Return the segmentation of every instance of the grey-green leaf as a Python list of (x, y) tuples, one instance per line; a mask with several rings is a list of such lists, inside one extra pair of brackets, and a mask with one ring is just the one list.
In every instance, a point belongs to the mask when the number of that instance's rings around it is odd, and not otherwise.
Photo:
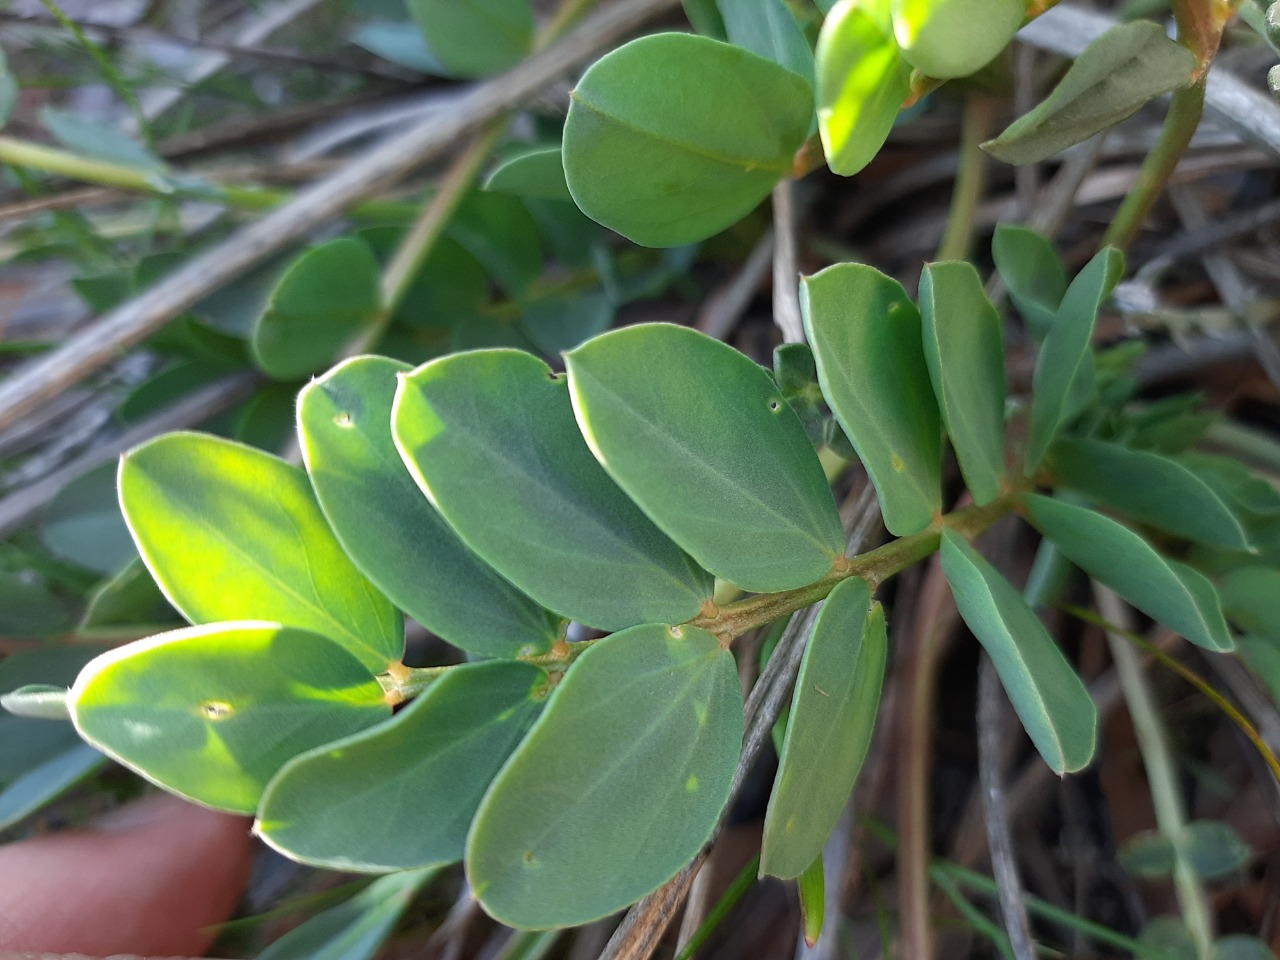
[(361, 571), (401, 609), (448, 642), (477, 655), (511, 657), (545, 652), (558, 636), (560, 620), (529, 599), (472, 552), (421, 493), (400, 457), (391, 432), (391, 414), (399, 376), (411, 369), (408, 365), (377, 356), (350, 359), (306, 387), (298, 398), (298, 423), (303, 455), (318, 501), (343, 548)]
[(728, 41), (783, 66), (806, 80), (812, 88), (814, 81), (814, 53), (800, 26), (785, 0), (730, 0), (720, 6)]
[(986, 504), (997, 497), (1004, 472), (1004, 408), (1007, 389), (1000, 318), (985, 294), (976, 270), (968, 263), (955, 261), (926, 264), (920, 283), (920, 307), (924, 332), (924, 353), (942, 415), (943, 424), (955, 450), (963, 476), (977, 504)]
[(1052, 244), (1044, 235), (1026, 228), (1010, 224), (1001, 224), (996, 227), (992, 244), (993, 259), (1010, 297), (1034, 337), (1041, 341), (1047, 335), (1068, 286), (1066, 271)]
[(806, 139), (814, 113), (811, 86), (795, 73), (739, 47), (700, 36), (668, 33), (639, 38), (607, 54), (585, 73), (573, 93), (564, 134), (564, 166), (569, 188), (578, 206), (591, 218), (642, 245), (665, 247), (694, 243), (727, 228), (755, 207), (791, 169), (794, 155)]
[(1152, 98), (1188, 84), (1197, 66), (1193, 52), (1169, 38), (1162, 25), (1148, 20), (1138, 20), (1111, 28), (1086, 48), (1046, 99), (1007, 128), (1000, 136), (982, 145), (987, 152), (1006, 163), (1023, 164), (1041, 161), (1129, 117)]
[(1086, 439), (1064, 439), (1055, 446), (1050, 459), (1051, 471), (1059, 484), (1131, 519), (1197, 543), (1243, 551), (1251, 550), (1246, 530), (1234, 512), (1212, 488), (1179, 461), (1160, 454), (1128, 448), (1120, 444)]
[(1097, 712), (1093, 700), (1049, 633), (1019, 592), (961, 536), (949, 530), (942, 532), (941, 568), (951, 586), (961, 616), (986, 650), (1019, 717), (1041, 756), (1059, 774), (1083, 769), (1092, 759), (1096, 742)]
[(797, 677), (777, 774), (766, 815), (760, 872), (784, 878), (798, 877), (817, 859), (845, 807), (869, 747), (879, 705), (887, 654), (887, 639), (883, 607), (871, 604), (871, 589), (865, 580), (849, 577), (831, 592), (818, 616)]
[(1148, 542), (1125, 526), (1090, 509), (1037, 495), (1027, 495), (1024, 499), (1031, 521), (1073, 562), (1144, 613), (1197, 644), (1211, 650), (1226, 651), (1234, 648), (1219, 601), (1211, 583), (1199, 572), (1160, 555)]
[(370, 960), (388, 939), (417, 892), (439, 872), (435, 867), (419, 870), (396, 873), (378, 879), (347, 901), (313, 916), (270, 945), (258, 955), (258, 960)]
[(1098, 311), (1124, 272), (1124, 254), (1112, 247), (1107, 247), (1098, 253), (1072, 282), (1062, 299), (1038, 354), (1034, 375), (1029, 441), (1024, 467), (1029, 475), (1038, 468), (1059, 430), (1077, 414), (1083, 377), (1086, 386), (1092, 386), (1091, 344)]
[(344, 646), (376, 674), (403, 654), (403, 618), (353, 565), (334, 536), (317, 503), (305, 473), (275, 457), (226, 440), (196, 433), (173, 433), (139, 446), (122, 457), (119, 485), (124, 512), (145, 563), (171, 603), (192, 623), (267, 618), (329, 637)]
[(492, 780), (533, 723), (549, 688), (546, 673), (533, 665), (510, 661), (495, 661), (454, 667), (389, 722), (300, 755), (285, 765), (267, 787), (258, 811), (255, 831), (270, 845), (295, 860), (332, 869), (381, 872), (444, 864), (460, 860), (474, 813)]
[(711, 593), (712, 581), (628, 499), (594, 459), (578, 431), (565, 382), (534, 356), (513, 350), (485, 350), (439, 358), (402, 377), (393, 412), (393, 432), (402, 457), (418, 483), (463, 541), (507, 579), (550, 609), (596, 628), (617, 629), (657, 619), (678, 623), (695, 616)]
[(153, 173), (165, 171), (165, 162), (130, 135), (95, 118), (76, 112), (45, 106), (40, 111), (41, 120), (57, 142), (69, 150), (94, 159)]
[(367, 244), (357, 238), (343, 237), (307, 250), (288, 268), (273, 291), (265, 311), (256, 320), (251, 335), (251, 347), (256, 364), (267, 373), (278, 379), (297, 379), (323, 369), (360, 330), (376, 320), (380, 307), (379, 266)]
[(494, 169), (485, 183), (485, 189), (519, 196), (561, 201), (572, 201), (565, 178), (560, 145), (534, 147), (507, 158)]
[(708, 632), (695, 628), (648, 624), (610, 635), (584, 652), (552, 694), (541, 717), (494, 782), (481, 805), (468, 840), (465, 866), (476, 895), (493, 918), (516, 928), (541, 928), (578, 925), (609, 915), (657, 888), (688, 862), (708, 839), (727, 801), (741, 747), (743, 720), (741, 691), (732, 655)]
[(844, 536), (836, 507), (820, 464), (801, 423), (766, 371), (728, 345), (688, 328), (665, 324), (640, 324), (601, 335), (565, 356), (577, 420), (593, 453), (622, 489), (673, 539), (707, 570), (749, 591), (770, 592), (803, 586), (824, 577), (844, 554)]
[(927, 527), (941, 508), (941, 434), (939, 413), (923, 351), (920, 314), (899, 283), (867, 265), (839, 263), (801, 281), (801, 304), (809, 339), (813, 347), (823, 393), (876, 486), (886, 527), (897, 536), (911, 535)]
[(484, 77), (512, 67), (525, 58), (532, 46), (535, 24), (529, 0), (407, 0), (408, 10), (420, 27), (431, 55), (450, 76), (469, 78)]

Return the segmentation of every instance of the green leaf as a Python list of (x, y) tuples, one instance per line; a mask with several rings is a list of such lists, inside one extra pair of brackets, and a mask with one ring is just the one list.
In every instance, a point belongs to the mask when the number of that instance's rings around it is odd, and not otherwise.
[(666, 33), (639, 38), (607, 54), (586, 72), (574, 90), (564, 133), (564, 166), (570, 191), (584, 214), (644, 246), (670, 247), (699, 241), (727, 228), (753, 209), (791, 169), (793, 156), (806, 140), (813, 115), (812, 90), (802, 78), (770, 61), (735, 46), (699, 36)]
[(415, 71), (444, 77), (448, 72), (427, 46), (421, 31), (415, 22), (406, 21), (375, 21), (360, 25), (351, 35), (351, 42), (380, 58)]
[(59, 492), (44, 510), (41, 538), (46, 547), (57, 557), (98, 573), (114, 573), (137, 555), (120, 509), (116, 488), (114, 464), (106, 463), (74, 479)]
[(690, 329), (667, 324), (640, 324), (602, 335), (566, 355), (571, 394), (582, 433), (603, 467), (658, 525), (706, 569), (750, 592), (770, 592), (800, 587), (824, 577), (844, 552), (844, 536), (837, 510), (819, 462), (799, 420), (766, 371), (730, 346)]
[(941, 557), (943, 572), (951, 586), (961, 616), (987, 652), (1025, 729), (1046, 763), (1058, 774), (1080, 770), (1090, 763), (1096, 747), (1097, 709), (1080, 679), (1038, 617), (1014, 587), (961, 536), (947, 529), (942, 535)]
[(552, 610), (593, 627), (613, 630), (656, 619), (680, 622), (695, 616), (711, 593), (713, 582), (620, 491), (591, 455), (578, 430), (564, 380), (531, 355), (512, 350), (490, 350), (440, 357), (402, 378), (392, 414), (395, 443), (415, 480), (466, 544), (516, 586)]
[(1236, 624), (1247, 632), (1256, 633), (1280, 642), (1280, 569), (1260, 566), (1246, 566), (1229, 572), (1223, 576), (1217, 587), (1225, 613)]
[(531, 665), (510, 660), (455, 666), (389, 722), (293, 758), (271, 781), (261, 802), (254, 830), (271, 846), (295, 860), (332, 869), (382, 872), (450, 863), (461, 859), (472, 818), (491, 781), (534, 722), (549, 688), (547, 674)]
[(501, 72), (519, 63), (531, 51), (535, 24), (529, 0), (407, 0), (408, 10), (420, 27), (431, 54), (451, 77), (478, 78)]
[(560, 145), (530, 148), (506, 159), (492, 172), (484, 185), (486, 190), (508, 193), (518, 196), (560, 201), (572, 201), (565, 178)]
[(798, 879), (798, 893), (801, 910), (801, 931), (807, 946), (813, 948), (818, 942), (824, 925), (825, 913), (825, 878), (823, 858), (819, 855), (810, 866), (805, 869)]
[(140, 557), (136, 557), (113, 576), (99, 584), (90, 595), (87, 608), (76, 631), (80, 637), (136, 636), (157, 631), (156, 627), (180, 626), (180, 617), (162, 593)]
[(1157, 951), (1162, 960), (1199, 960), (1200, 953), (1185, 924), (1180, 918), (1172, 916), (1158, 916), (1147, 923), (1141, 930), (1139, 942), (1150, 950)]
[(360, 239), (343, 237), (309, 249), (292, 263), (273, 291), (266, 309), (252, 329), (251, 350), (259, 368), (277, 379), (297, 379), (323, 369), (361, 329), (374, 322), (380, 309), (379, 267), (369, 247)]
[(903, 56), (914, 68), (927, 76), (944, 79), (966, 76), (984, 67), (1006, 47), (1022, 24), (1026, 8), (1026, 0), (892, 0), (892, 14), (894, 31)]
[(1049, 464), (1057, 483), (1133, 520), (1198, 543), (1243, 551), (1251, 550), (1246, 530), (1217, 492), (1177, 460), (1159, 454), (1128, 448), (1119, 444), (1087, 439), (1064, 439), (1055, 446)]
[[(1218, 821), (1194, 821), (1187, 824), (1177, 839), (1188, 864), (1197, 875), (1206, 880), (1221, 879), (1237, 872), (1250, 858), (1249, 848), (1228, 824)], [(1144, 877), (1164, 877), (1173, 874), (1177, 857), (1174, 839), (1158, 830), (1146, 830), (1131, 837), (1119, 852), (1120, 864), (1130, 871)]]
[(1147, 20), (1139, 20), (1112, 27), (1084, 50), (1048, 97), (1031, 111), (1018, 119), (996, 138), (982, 145), (984, 150), (1006, 163), (1023, 164), (1041, 161), (1129, 117), (1152, 98), (1188, 84), (1196, 68), (1195, 56), (1189, 49), (1168, 38), (1163, 25)]
[(204, 360), (187, 360), (171, 365), (145, 380), (132, 390), (122, 401), (116, 411), (116, 416), (125, 424), (132, 425), (159, 414), (199, 390), (227, 376), (232, 368), (224, 363), (214, 363)]
[(725, 25), (716, 0), (680, 0), (687, 19), (696, 32), (723, 41), (726, 37)]
[(375, 724), (390, 714), (381, 686), (369, 675), (368, 669), (338, 645), (317, 634), (272, 623), (243, 621), (182, 629), (135, 642), (99, 656), (85, 667), (72, 687), (69, 703), (76, 728), (87, 742), (167, 790), (212, 807), (243, 813), (253, 813), (265, 786), (285, 762), (300, 753)]
[(884, 608), (871, 602), (871, 589), (866, 581), (855, 577), (841, 582), (830, 594), (818, 615), (797, 677), (777, 773), (767, 811), (761, 855), (760, 873), (786, 878), (801, 876), (821, 855), (823, 846), (844, 810), (869, 747), (879, 705), (887, 652)]
[(7, 59), (2, 51), (0, 51), (0, 129), (8, 122), (19, 95), (19, 85), (8, 65)]
[(40, 111), (41, 122), (60, 145), (73, 152), (90, 158), (149, 172), (163, 172), (166, 168), (165, 162), (131, 136), (114, 127), (91, 117), (71, 111), (45, 106)]
[(1082, 385), (1092, 387), (1091, 344), (1098, 311), (1124, 273), (1124, 255), (1114, 247), (1106, 247), (1098, 253), (1072, 282), (1060, 302), (1039, 352), (1034, 373), (1029, 445), (1026, 453), (1025, 468), (1029, 475), (1039, 467), (1060, 429), (1078, 413)]
[(258, 960), (370, 960), (381, 948), (420, 889), (438, 874), (438, 868), (395, 873), (375, 880), (349, 900), (313, 916), (259, 953)]
[(8, 571), (0, 569), (0, 635), (35, 637), (51, 636), (74, 627), (75, 619), (71, 602), (53, 591), (46, 581), (33, 570)]
[(819, 34), (816, 53), (817, 113), (820, 133), (828, 166), (836, 173), (847, 177), (860, 171), (873, 159), (884, 143), (910, 90), (910, 70), (886, 26), (868, 10), (864, 0), (843, 0), (830, 12)]
[(380, 672), (403, 653), (402, 618), (354, 567), (331, 532), (304, 472), (274, 457), (233, 442), (195, 433), (174, 433), (137, 447), (122, 458), (119, 483), (124, 513), (147, 567), (171, 603), (192, 623), (264, 617), (326, 636), (342, 645), (373, 672)]
[(476, 190), (467, 194), (459, 204), (446, 229), (447, 236), (454, 240), (483, 265), (497, 283), (512, 297), (520, 297), (543, 270), (543, 251), (537, 224), (529, 210), (519, 198), (504, 194)]
[(245, 401), (236, 414), (231, 434), (232, 438), (244, 444), (271, 452), (279, 452), (289, 446), (296, 435), (296, 410), (298, 398), (298, 388), (296, 383), (269, 383), (259, 389)]
[(584, 652), (552, 694), (542, 715), (485, 795), (468, 840), (465, 865), (476, 896), (494, 919), (517, 928), (571, 927), (609, 915), (657, 888), (694, 856), (709, 837), (728, 798), (744, 732), (741, 691), (733, 658), (708, 631), (651, 624), (612, 634)]
[(814, 53), (800, 26), (785, 0), (731, 0), (720, 5), (728, 42), (746, 49), (791, 71), (806, 80), (812, 89), (814, 82)]
[(947, 433), (950, 437), (966, 482), (977, 504), (986, 504), (997, 497), (1004, 472), (1004, 408), (1007, 391), (1001, 323), (973, 266), (962, 261), (926, 264), (920, 283), (920, 307), (923, 324), (925, 357)]
[(0, 696), (0, 707), (15, 716), (32, 719), (61, 720), (70, 719), (67, 704), (67, 691), (65, 687), (46, 684), (27, 684)]
[[(425, 262), (419, 268), (393, 317), (395, 322), (417, 330), (446, 331), (477, 316), (489, 299), (489, 279), (483, 264), (457, 241), (446, 236), (438, 238)], [(361, 232), (360, 236), (368, 243), (380, 259), (389, 260), (405, 233), (397, 228), (375, 227)]]
[(823, 393), (876, 486), (887, 529), (899, 537), (927, 528), (941, 508), (941, 431), (939, 414), (923, 350), (920, 314), (898, 282), (863, 264), (837, 264), (801, 281), (801, 303), (809, 339), (813, 346)]
[(603, 290), (589, 290), (583, 292), (545, 298), (527, 303), (520, 324), (521, 329), (538, 349), (550, 356), (556, 356), (572, 349), (609, 328), (615, 316), (615, 303)]
[(91, 746), (77, 742), (64, 750), (53, 754), (31, 770), (4, 786), (0, 793), (0, 830), (6, 830), (31, 815), (78, 783), (100, 770), (108, 763), (107, 758)]
[[(1247, 935), (1235, 934), (1218, 939), (1214, 945), (1213, 960), (1274, 960), (1275, 954), (1265, 942), (1258, 938)], [(1242, 7), (1242, 14), (1246, 8)]]
[(1011, 299), (1034, 337), (1041, 341), (1048, 334), (1068, 286), (1066, 271), (1052, 244), (1047, 237), (1033, 230), (1010, 224), (998, 224), (995, 230), (992, 245), (993, 260)]
[(1201, 573), (1158, 554), (1146, 540), (1121, 524), (1090, 509), (1037, 495), (1027, 495), (1024, 499), (1031, 521), (1075, 564), (1106, 585), (1139, 610), (1202, 647), (1219, 652), (1234, 648), (1217, 595), (1209, 581)]
[(392, 406), (400, 374), (410, 371), (408, 365), (376, 356), (348, 360), (306, 387), (299, 396), (298, 421), (303, 456), (321, 507), (348, 556), (391, 601), (434, 633), (457, 646), (479, 656), (516, 657), (545, 652), (558, 637), (560, 620), (541, 608), (477, 557), (423, 496), (401, 460), (391, 433)]

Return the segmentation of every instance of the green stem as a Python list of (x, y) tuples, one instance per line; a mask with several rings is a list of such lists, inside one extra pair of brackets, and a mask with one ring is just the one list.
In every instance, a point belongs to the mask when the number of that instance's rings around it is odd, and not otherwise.
[[(1173, 880), (1184, 921), (1195, 945), (1198, 959), (1208, 960), (1212, 951), (1212, 922), (1206, 894), (1188, 858), (1184, 839), (1186, 823), (1173, 762), (1155, 701), (1135, 650), (1123, 637), (1108, 631), (1107, 638), (1122, 692), (1133, 723), (1135, 734), (1146, 771), (1158, 827), (1171, 844), (1175, 855)], [(1121, 622), (1125, 614), (1119, 598), (1108, 590), (1099, 588), (1096, 597), (1102, 614), (1108, 621)]]
[(977, 213), (985, 187), (987, 163), (986, 155), (981, 149), (981, 144), (987, 137), (994, 115), (994, 99), (978, 94), (973, 94), (966, 98), (962, 124), (958, 166), (946, 229), (936, 255), (936, 260), (964, 260), (969, 256)]
[[(0, 163), (38, 171), (104, 187), (116, 188), (164, 198), (181, 198), (221, 203), (234, 208), (257, 212), (269, 210), (293, 199), (293, 192), (275, 189), (218, 184), (197, 179), (140, 170), (134, 167), (97, 160), (67, 151), (0, 135)], [(416, 213), (420, 205), (410, 202), (376, 201), (367, 201), (352, 208), (351, 215), (360, 219), (402, 222)]]
[(1163, 189), (1189, 144), (1199, 124), (1203, 111), (1205, 96), (1205, 79), (1175, 92), (1157, 143), (1144, 161), (1134, 186), (1126, 196), (1101, 243), (1126, 250), (1138, 234), (1148, 213)]
[(53, 0), (41, 0), (42, 4), (60, 24), (72, 34), (76, 41), (95, 62), (106, 81), (124, 102), (134, 117), (140, 134), (149, 147), (152, 142), (149, 122), (134, 92), (100, 47), (88, 37), (78, 23), (67, 16)]

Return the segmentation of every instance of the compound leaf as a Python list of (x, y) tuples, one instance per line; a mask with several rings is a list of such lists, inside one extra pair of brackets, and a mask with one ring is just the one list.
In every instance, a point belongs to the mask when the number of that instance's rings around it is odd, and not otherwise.
[(252, 814), (266, 785), (284, 763), (299, 753), (376, 724), (391, 714), (380, 685), (354, 656), (323, 636), (273, 623), (244, 621), (181, 629), (132, 643), (98, 656), (83, 669), (70, 692), (69, 705), (76, 728), (86, 741), (143, 776), (173, 792), (210, 807)]
[(1058, 483), (1131, 519), (1197, 543), (1243, 551), (1251, 549), (1247, 532), (1233, 511), (1212, 487), (1176, 459), (1147, 451), (1130, 449), (1119, 444), (1087, 439), (1064, 439), (1055, 446), (1049, 463)]
[(689, 328), (665, 324), (641, 324), (603, 334), (566, 355), (571, 395), (578, 421), (592, 451), (610, 475), (669, 536), (709, 571), (749, 591), (766, 592), (801, 587), (826, 575), (843, 552), (844, 537), (837, 510), (819, 462), (800, 421), (767, 372), (735, 349)]
[(1004, 468), (1004, 408), (1007, 390), (1001, 327), (998, 315), (985, 294), (976, 270), (968, 263), (955, 261), (926, 264), (920, 283), (920, 304), (924, 333), (924, 353), (946, 430), (950, 437), (966, 482), (977, 504), (986, 504), (998, 495)]
[(515, 350), (485, 350), (439, 358), (402, 377), (393, 410), (393, 431), (399, 451), (415, 480), (466, 544), (517, 587), (558, 613), (599, 629), (619, 629), (656, 619), (680, 622), (695, 616), (711, 593), (712, 581), (633, 504), (593, 458), (575, 424), (566, 383), (537, 358)]
[(1045, 761), (1059, 774), (1083, 769), (1093, 757), (1096, 739), (1097, 713), (1093, 700), (1051, 636), (1019, 592), (961, 536), (949, 530), (942, 533), (941, 561), (944, 574), (951, 586), (960, 614), (987, 652), (1026, 731)]
[(823, 846), (845, 807), (869, 747), (879, 705), (887, 653), (887, 639), (883, 607), (871, 604), (871, 589), (865, 580), (849, 577), (832, 591), (818, 615), (797, 676), (777, 773), (766, 816), (760, 872), (784, 878), (798, 877), (821, 856)]
[(256, 319), (251, 336), (251, 347), (255, 362), (263, 371), (278, 379), (297, 379), (324, 369), (361, 328), (373, 322), (380, 308), (379, 267), (368, 245), (358, 239), (344, 236), (308, 250), (293, 262), (272, 292), (266, 310)]
[(261, 617), (321, 634), (341, 644), (376, 674), (401, 657), (403, 646), (402, 618), (351, 562), (329, 528), (305, 473), (273, 456), (230, 441), (195, 433), (172, 433), (137, 447), (121, 459), (119, 485), (125, 517), (147, 567), (173, 606), (194, 624)]
[(668, 33), (639, 38), (611, 52), (588, 69), (573, 92), (564, 134), (564, 169), (574, 201), (591, 218), (644, 246), (669, 247), (696, 242), (727, 228), (754, 208), (792, 168), (793, 156), (806, 140), (814, 113), (810, 85), (797, 74), (740, 47), (699, 36)]
[(865, 0), (843, 0), (828, 15), (819, 34), (816, 52), (816, 83), (818, 124), (827, 162), (832, 172), (850, 177), (865, 167), (882, 147), (910, 90), (910, 70), (885, 24), (866, 9)]
[(392, 407), (400, 375), (412, 369), (408, 365), (377, 356), (350, 359), (309, 385), (299, 394), (298, 421), (303, 456), (319, 503), (344, 549), (361, 571), (401, 609), (442, 638), (467, 651), (482, 656), (516, 657), (545, 652), (559, 635), (559, 620), (519, 591), (472, 552), (421, 493), (400, 457), (391, 432)]
[(1027, 495), (1024, 500), (1031, 520), (1072, 562), (1106, 585), (1139, 610), (1200, 646), (1219, 652), (1234, 648), (1218, 598), (1211, 583), (1199, 572), (1162, 556), (1143, 538), (1121, 524), (1093, 510), (1038, 495)]
[(519, 928), (573, 926), (609, 915), (657, 888), (688, 862), (708, 839), (728, 798), (744, 734), (741, 692), (733, 657), (711, 633), (695, 628), (647, 624), (610, 635), (584, 652), (553, 692), (541, 717), (500, 773), (482, 802), (467, 843), (466, 870), (477, 897), (494, 919)]
[(389, 722), (295, 757), (269, 783), (260, 805), (255, 829), (268, 844), (295, 860), (333, 869), (381, 872), (450, 863), (462, 859), (468, 829), (485, 790), (537, 716), (548, 687), (546, 674), (535, 666), (510, 660), (455, 666)]
[(839, 263), (801, 281), (801, 304), (809, 338), (814, 350), (822, 392), (876, 486), (887, 529), (899, 537), (925, 529), (941, 509), (941, 434), (939, 413), (923, 351), (920, 314), (899, 283), (867, 265)]
[(1144, 103), (1168, 91), (1188, 85), (1197, 66), (1193, 52), (1168, 37), (1162, 25), (1148, 20), (1138, 20), (1113, 27), (1086, 48), (1046, 99), (982, 148), (1005, 163), (1023, 164), (1041, 161), (1133, 115)]

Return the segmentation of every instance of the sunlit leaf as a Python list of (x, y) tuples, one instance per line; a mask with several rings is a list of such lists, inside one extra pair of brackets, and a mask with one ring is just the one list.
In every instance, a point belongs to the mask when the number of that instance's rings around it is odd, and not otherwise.
[(941, 434), (939, 413), (923, 351), (920, 315), (899, 283), (866, 265), (839, 264), (801, 281), (801, 303), (809, 337), (814, 349), (823, 393), (876, 486), (887, 529), (902, 537), (925, 529), (941, 509)]
[(915, 69), (928, 76), (945, 79), (966, 76), (985, 66), (1005, 48), (1023, 22), (1026, 8), (1026, 0), (892, 0), (892, 14), (894, 31), (903, 56)]
[(567, 385), (535, 357), (511, 349), (454, 354), (431, 362), (402, 378), (393, 413), (393, 431), (398, 449), (414, 477), (464, 543), (520, 589), (550, 609), (596, 628), (617, 629), (657, 619), (680, 622), (695, 616), (711, 593), (712, 581), (627, 498), (591, 455), (574, 420)]
[(377, 357), (360, 357), (345, 362), (303, 389), (298, 401), (298, 425), (304, 459), (318, 499), (336, 535), (351, 559), (395, 604), (433, 632), (461, 648), (483, 656), (529, 655), (547, 650), (558, 634), (559, 620), (525, 596), (479, 558), (461, 540), (419, 490), (396, 449), (391, 430), (391, 413), (399, 374), (409, 372), (408, 365)]
[(1092, 698), (1052, 637), (1019, 592), (962, 537), (950, 530), (943, 532), (941, 555), (943, 572), (951, 586), (960, 614), (986, 651), (1024, 727), (1046, 763), (1059, 774), (1083, 769), (1092, 759), (1096, 743), (1097, 713)]
[(760, 872), (788, 879), (802, 875), (821, 855), (823, 846), (841, 816), (869, 748), (878, 709), (887, 653), (887, 640), (883, 607), (871, 604), (871, 590), (865, 579), (851, 578), (840, 583), (829, 596), (817, 618), (796, 680), (779, 767), (766, 815)]
[(306, 474), (277, 458), (230, 441), (193, 433), (174, 433), (135, 448), (122, 459), (119, 485), (124, 513), (147, 567), (174, 606), (194, 624), (264, 617), (327, 636), (350, 651), (373, 672), (380, 672), (402, 655), (402, 619), (395, 609), (355, 568), (332, 533), (316, 501)]
[(597, 60), (574, 90), (564, 133), (564, 166), (570, 191), (579, 207), (589, 216), (641, 245), (666, 247), (696, 242), (723, 230), (747, 214), (791, 171), (793, 156), (806, 140), (814, 112), (810, 85), (791, 71), (738, 47), (699, 36), (668, 33), (639, 38)]
[(826, 160), (832, 171), (847, 177), (864, 168), (882, 147), (909, 92), (910, 70), (885, 24), (868, 10), (866, 0), (842, 0), (826, 18), (819, 36), (816, 53), (817, 114)]
[(1004, 470), (1004, 408), (1007, 390), (1000, 319), (985, 293), (974, 266), (960, 261), (926, 264), (920, 283), (920, 308), (924, 331), (924, 352), (946, 431), (952, 442), (965, 481), (977, 504), (986, 504), (998, 495)]
[(574, 408), (591, 450), (622, 489), (670, 536), (707, 570), (747, 590), (763, 592), (799, 587), (823, 577), (843, 554), (845, 536), (821, 466), (800, 422), (766, 371), (733, 348), (691, 329), (667, 324), (644, 324), (624, 328), (593, 339), (565, 356)]
[(1030, 519), (1072, 562), (1106, 585), (1139, 610), (1202, 647), (1223, 652), (1233, 647), (1217, 595), (1211, 583), (1196, 570), (1161, 556), (1148, 542), (1125, 526), (1090, 509), (1037, 495), (1027, 495), (1024, 499)]
[(99, 656), (85, 667), (72, 687), (69, 703), (77, 730), (90, 744), (166, 789), (211, 807), (251, 814), (269, 780), (292, 756), (375, 724), (390, 715), (381, 686), (370, 676), (368, 669), (338, 645), (316, 634), (271, 623), (244, 621), (181, 629), (129, 644)]
[(255, 828), (265, 841), (293, 859), (333, 869), (382, 872), (460, 861), (473, 815), (489, 784), (535, 720), (549, 686), (545, 672), (532, 665), (505, 660), (454, 667), (389, 722), (293, 758), (271, 781), (262, 800)]
[(710, 633), (694, 628), (649, 624), (612, 634), (584, 652), (553, 692), (541, 717), (492, 785), (479, 810), (467, 844), (466, 867), (475, 894), (491, 916), (513, 927), (536, 928), (577, 925), (612, 914), (658, 887), (690, 860), (708, 839), (727, 800), (739, 755), (744, 726), (741, 691), (732, 655)]

